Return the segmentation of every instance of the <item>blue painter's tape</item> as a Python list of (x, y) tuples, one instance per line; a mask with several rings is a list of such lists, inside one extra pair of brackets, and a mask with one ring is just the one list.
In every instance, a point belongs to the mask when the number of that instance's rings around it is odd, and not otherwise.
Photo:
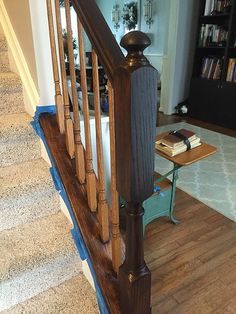
[(95, 287), (96, 293), (99, 309), (101, 314), (109, 314), (108, 306), (105, 301), (100, 287), (97, 281), (95, 272), (86, 246), (84, 241), (80, 230), (77, 224), (69, 201), (63, 184), (59, 174), (55, 165), (55, 163), (52, 155), (47, 144), (44, 134), (39, 122), (39, 118), (41, 114), (46, 113), (53, 115), (56, 113), (56, 106), (38, 106), (35, 114), (34, 119), (31, 123), (36, 132), (43, 142), (51, 162), (52, 167), (50, 168), (50, 172), (56, 189), (61, 196), (70, 214), (74, 227), (74, 228), (71, 232), (73, 238), (76, 246), (78, 250), (81, 260), (85, 261), (86, 260), (93, 278)]

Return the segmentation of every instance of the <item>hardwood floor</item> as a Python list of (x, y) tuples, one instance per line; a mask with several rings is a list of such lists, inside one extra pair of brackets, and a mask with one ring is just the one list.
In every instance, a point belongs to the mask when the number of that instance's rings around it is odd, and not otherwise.
[[(182, 314), (193, 313), (203, 314), (208, 313), (236, 313), (236, 224), (192, 197), (178, 189), (176, 199), (175, 211), (177, 218), (181, 220), (181, 224), (176, 226), (168, 222), (168, 219), (162, 218), (153, 222), (147, 227), (145, 237), (145, 253), (146, 261), (152, 273), (152, 297), (153, 313), (178, 313)], [(192, 124), (231, 136), (236, 137), (236, 131), (220, 127), (212, 124), (199, 121), (186, 117), (170, 116), (166, 116), (160, 113), (158, 119), (158, 126), (184, 121)]]
[[(167, 218), (158, 219), (147, 226), (145, 234), (145, 258), (152, 274), (152, 313), (169, 313), (190, 314), (195, 313), (199, 314), (212, 313), (236, 313), (236, 224), (192, 197), (178, 189), (177, 193), (175, 211), (177, 218), (181, 220), (181, 224), (176, 226), (170, 223)], [(110, 259), (110, 245), (103, 246), (99, 240), (98, 229), (95, 217), (88, 209), (84, 193), (84, 187), (79, 185), (75, 179), (73, 163), (68, 158), (65, 150), (63, 137), (59, 133), (54, 117), (47, 115), (42, 115), (40, 121), (52, 153), (69, 196), (77, 220), (88, 248), (99, 283), (113, 314), (119, 313), (118, 296), (118, 286), (113, 274)], [(167, 117), (159, 115), (159, 125), (181, 121), (179, 117)], [(204, 123), (184, 118), (186, 122), (196, 124), (202, 127), (206, 127)], [(224, 129), (225, 134), (236, 136), (236, 131)], [(208, 125), (214, 131), (219, 131), (216, 126)]]
[[(152, 297), (153, 313), (217, 313), (226, 313), (226, 308), (229, 302), (234, 310), (236, 309), (236, 281), (236, 224), (178, 189), (175, 209), (176, 217), (181, 220), (181, 224), (176, 226), (170, 223), (167, 218), (162, 218), (153, 222), (147, 227), (145, 237), (145, 257), (152, 274)], [(229, 313), (236, 313), (233, 311)]]

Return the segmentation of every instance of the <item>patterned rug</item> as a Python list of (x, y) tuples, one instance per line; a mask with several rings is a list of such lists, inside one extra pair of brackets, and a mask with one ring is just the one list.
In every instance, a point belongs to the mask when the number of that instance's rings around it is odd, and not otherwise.
[[(236, 221), (236, 138), (231, 137), (183, 122), (156, 128), (157, 130), (157, 134), (166, 131), (184, 128), (194, 131), (200, 137), (202, 141), (217, 147), (217, 153), (205, 159), (190, 166), (184, 167), (179, 170), (179, 178), (177, 185), (179, 188), (232, 220)], [(171, 163), (160, 156), (156, 155), (155, 160), (155, 170), (160, 173), (163, 174), (169, 171), (172, 167)]]

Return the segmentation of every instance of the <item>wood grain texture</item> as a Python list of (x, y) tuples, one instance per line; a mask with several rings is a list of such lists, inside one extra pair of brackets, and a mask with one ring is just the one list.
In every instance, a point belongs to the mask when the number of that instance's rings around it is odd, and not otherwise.
[(116, 165), (115, 142), (115, 131), (114, 108), (114, 92), (112, 86), (110, 82), (108, 82), (108, 86), (109, 108), (109, 120), (110, 142), (110, 152), (111, 174), (111, 218), (112, 240), (112, 259), (113, 267), (117, 274), (122, 261), (121, 258), (122, 255), (121, 250), (120, 227), (119, 229), (119, 198), (116, 186)]
[(98, 214), (100, 225), (100, 234), (101, 238), (104, 243), (109, 241), (109, 223), (108, 208), (108, 204), (106, 199), (105, 184), (105, 175), (103, 153), (103, 147), (102, 128), (101, 119), (100, 96), (99, 82), (98, 63), (98, 59), (96, 54), (93, 49), (92, 54), (93, 79), (94, 97), (95, 121), (96, 127), (96, 142), (97, 156), (98, 178)]
[(73, 125), (70, 114), (70, 108), (68, 91), (66, 75), (64, 52), (64, 48), (62, 35), (62, 31), (61, 16), (60, 9), (59, 0), (55, 0), (56, 26), (57, 24), (57, 35), (59, 52), (60, 64), (61, 76), (62, 84), (63, 96), (64, 108), (65, 130), (66, 144), (68, 153), (72, 159), (74, 156), (75, 150)]
[(120, 314), (118, 282), (111, 261), (111, 243), (103, 244), (100, 239), (99, 224), (97, 219), (97, 215), (91, 212), (87, 202), (87, 193), (84, 185), (81, 185), (74, 175), (76, 174), (74, 161), (70, 159), (67, 153), (64, 136), (59, 133), (56, 122), (56, 117), (45, 114), (40, 117), (40, 123), (44, 132), (47, 142), (62, 181), (64, 186), (76, 220), (83, 237), (96, 275), (97, 280), (109, 309), (111, 313)]
[(85, 54), (83, 34), (83, 28), (81, 23), (78, 18), (78, 33), (79, 47), (80, 65), (81, 85), (82, 95), (83, 109), (84, 121), (85, 135), (86, 149), (85, 153), (86, 159), (86, 179), (87, 193), (88, 203), (90, 208), (92, 212), (96, 212), (97, 208), (97, 196), (96, 181), (96, 177), (93, 168), (92, 148), (91, 141), (90, 124), (89, 107), (87, 89), (87, 78), (86, 71)]
[(54, 80), (55, 88), (55, 101), (56, 105), (57, 115), (58, 126), (61, 133), (63, 134), (65, 130), (64, 117), (64, 112), (63, 101), (60, 84), (59, 71), (58, 64), (56, 47), (55, 34), (53, 17), (51, 0), (46, 0), (47, 6), (47, 10), (48, 18), (49, 32), (51, 51), (52, 63)]
[(128, 54), (124, 61), (118, 68), (115, 74), (114, 84), (115, 104), (116, 160), (117, 190), (127, 204), (126, 209), (125, 261), (120, 268), (118, 276), (120, 288), (121, 306), (122, 313), (151, 313), (150, 303), (151, 289), (151, 274), (144, 260), (143, 241), (143, 220), (144, 210), (142, 206), (142, 202), (153, 194), (154, 154), (155, 130), (157, 103), (157, 71), (150, 64), (143, 54), (144, 49), (151, 44), (150, 40), (147, 35), (138, 31), (127, 33), (121, 40), (121, 46), (127, 50)]
[[(126, 36), (128, 42), (125, 46), (123, 39), (123, 45), (129, 51), (126, 59), (116, 72), (114, 83), (115, 103), (116, 141), (117, 180), (117, 188), (120, 195), (127, 201), (134, 200), (138, 202), (142, 202), (152, 194), (153, 188), (154, 158), (153, 160), (154, 151), (156, 114), (157, 110), (157, 71), (152, 67), (144, 56), (143, 51), (148, 41), (144, 35), (143, 47), (139, 35), (135, 35), (141, 32), (129, 32)], [(130, 48), (128, 46), (132, 36), (137, 36)], [(133, 49), (140, 49), (135, 51)]]
[(71, 86), (72, 94), (73, 116), (74, 136), (75, 148), (76, 170), (77, 177), (80, 183), (85, 183), (85, 164), (84, 151), (81, 139), (80, 120), (78, 100), (77, 90), (76, 83), (75, 64), (74, 59), (73, 42), (71, 22), (70, 5), (69, 0), (65, 0), (66, 21), (67, 27), (67, 42), (68, 46), (69, 64), (70, 72)]
[[(235, 260), (236, 254), (235, 250), (236, 244), (236, 224), (185, 193), (177, 189), (175, 211), (177, 218), (181, 220), (181, 224), (176, 226), (170, 223), (169, 219), (164, 217), (152, 222), (146, 229), (144, 242), (145, 260), (152, 273), (152, 313), (176, 313), (183, 314), (194, 313), (203, 314), (207, 312), (212, 314), (235, 313), (236, 305), (235, 295), (236, 291), (236, 264)], [(76, 219), (89, 252), (96, 276), (111, 313), (120, 313), (118, 284), (111, 260), (111, 243), (103, 245), (99, 239), (99, 225), (94, 215), (89, 210), (86, 199), (86, 192), (83, 186), (79, 184), (75, 177), (75, 168), (73, 162), (67, 154), (64, 136), (59, 133), (55, 116), (42, 115), (40, 120), (46, 139), (64, 185)], [(172, 123), (171, 118), (161, 115), (161, 124)], [(236, 137), (236, 132), (224, 129), (225, 134)], [(194, 124), (204, 127), (202, 122), (194, 120)], [(218, 127), (207, 124), (211, 130), (216, 131)]]
[(121, 50), (103, 16), (94, 0), (72, 0), (73, 7), (78, 15), (80, 20), (91, 43), (98, 56), (99, 59), (104, 68), (107, 75), (110, 81), (114, 81), (113, 80), (114, 73), (117, 67), (121, 62), (124, 56)]

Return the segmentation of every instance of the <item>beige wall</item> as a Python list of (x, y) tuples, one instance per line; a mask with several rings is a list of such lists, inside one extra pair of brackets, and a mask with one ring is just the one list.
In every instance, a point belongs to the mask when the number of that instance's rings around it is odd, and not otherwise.
[(34, 48), (31, 21), (29, 4), (28, 0), (3, 0), (5, 6), (18, 40), (26, 60), (37, 90), (38, 90), (38, 84), (37, 73)]

